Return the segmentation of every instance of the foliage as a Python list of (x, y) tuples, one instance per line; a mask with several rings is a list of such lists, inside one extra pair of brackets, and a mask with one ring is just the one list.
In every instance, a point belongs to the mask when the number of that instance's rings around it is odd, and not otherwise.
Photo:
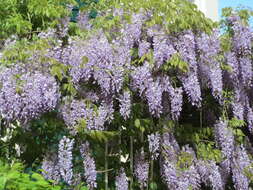
[(58, 23), (58, 19), (70, 14), (67, 9), (67, 5), (76, 2), (72, 0), (44, 0), (40, 1), (34, 0), (2, 0), (0, 7), (1, 12), (0, 17), (0, 39), (8, 37), (11, 35), (15, 35), (28, 37), (32, 35), (33, 32), (37, 33), (47, 28), (48, 27), (52, 27)]
[[(253, 143), (253, 130), (252, 89), (253, 79), (252, 50), (253, 34), (248, 22), (251, 12), (244, 10), (235, 12), (228, 8), (224, 10), (224, 19), (219, 25), (206, 18), (191, 2), (184, 0), (123, 0), (77, 1), (80, 11), (74, 23), (70, 23), (66, 6), (71, 1), (44, 1), (46, 9), (39, 9), (40, 5), (33, 0), (19, 2), (15, 1), (9, 7), (14, 7), (10, 15), (21, 14), (23, 20), (10, 21), (5, 16), (3, 23), (13, 22), (21, 26), (3, 28), (3, 38), (7, 37), (11, 34), (17, 34), (20, 39), (14, 43), (6, 43), (1, 60), (0, 75), (1, 156), (7, 160), (18, 159), (24, 162), (29, 170), (34, 171), (40, 170), (45, 180), (37, 173), (25, 173), (20, 165), (2, 166), (13, 172), (17, 170), (21, 180), (32, 180), (26, 185), (42, 183), (47, 188), (55, 188), (52, 183), (66, 189), (85, 189), (84, 184), (90, 189), (115, 189), (119, 190), (136, 189), (203, 189), (207, 188), (218, 189), (232, 188), (239, 189), (248, 189), (252, 182), (252, 158), (250, 154)], [(96, 15), (90, 15), (92, 11), (96, 11)], [(25, 9), (17, 8), (21, 4)], [(24, 21), (29, 23), (23, 27)], [(36, 33), (30, 37), (30, 32)], [(6, 5), (11, 2), (6, 0)]]
[(61, 188), (60, 186), (56, 185), (53, 184), (53, 181), (46, 181), (42, 175), (38, 173), (33, 172), (31, 173), (26, 173), (22, 170), (24, 170), (24, 166), (20, 163), (16, 162), (17, 163), (8, 164), (2, 161), (0, 163), (0, 188), (3, 190), (18, 190), (16, 189), (25, 190), (31, 190), (35, 189), (40, 190), (44, 189), (49, 190), (60, 190)]

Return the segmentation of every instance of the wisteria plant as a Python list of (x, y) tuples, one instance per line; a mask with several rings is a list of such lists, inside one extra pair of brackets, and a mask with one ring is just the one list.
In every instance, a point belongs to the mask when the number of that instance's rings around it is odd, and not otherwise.
[[(246, 190), (253, 185), (253, 109), (253, 31), (248, 22), (252, 13), (248, 10), (239, 10), (225, 9), (223, 19), (220, 25), (205, 17), (194, 4), (186, 0), (102, 0), (89, 2), (90, 6), (83, 8), (77, 18), (77, 23), (71, 23), (71, 18), (65, 15), (58, 19), (58, 24), (27, 37), (21, 37), (15, 42), (10, 43), (6, 38), (0, 65), (0, 109), (1, 123), (0, 154), (5, 160), (18, 159), (26, 164), (27, 168), (34, 170), (39, 168), (45, 179), (56, 184), (64, 184), (65, 188), (79, 190), (84, 183), (90, 190), (101, 189), (131, 190), (158, 189), (185, 190), (190, 189), (208, 189), (223, 190), (232, 188)], [(97, 15), (94, 19), (88, 15), (88, 9), (96, 10)], [(74, 7), (69, 1), (68, 7)]]

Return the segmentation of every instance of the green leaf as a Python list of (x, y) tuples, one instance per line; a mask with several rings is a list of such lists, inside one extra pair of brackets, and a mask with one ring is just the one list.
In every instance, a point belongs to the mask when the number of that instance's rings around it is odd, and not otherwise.
[(118, 135), (118, 132), (110, 131), (103, 131), (93, 130), (89, 130), (91, 131), (86, 131), (86, 134), (92, 138), (93, 139), (101, 142), (105, 142), (108, 141), (108, 140), (113, 138)]
[(157, 190), (158, 188), (157, 184), (155, 182), (151, 182), (150, 185), (150, 189), (153, 190)]
[(82, 59), (82, 61), (80, 65), (80, 68), (85, 68), (85, 67), (89, 60), (87, 56), (83, 56)]
[(136, 119), (134, 123), (135, 125), (135, 127), (140, 128), (141, 124), (139, 119)]

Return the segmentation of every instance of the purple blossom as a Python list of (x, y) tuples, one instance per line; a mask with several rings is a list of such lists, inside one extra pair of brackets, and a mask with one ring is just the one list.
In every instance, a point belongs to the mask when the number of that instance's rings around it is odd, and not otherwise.
[(253, 72), (252, 71), (253, 68), (252, 67), (251, 58), (247, 57), (241, 57), (243, 58), (239, 58), (239, 62), (241, 70), (241, 74), (243, 83), (245, 87), (251, 87), (252, 83)]
[[(163, 92), (167, 92), (169, 94), (170, 106), (171, 110), (170, 111), (173, 120), (178, 120), (179, 117), (182, 110), (183, 100), (183, 91), (181, 87), (177, 88), (175, 88), (171, 85), (169, 77), (165, 76), (167, 77), (161, 77), (160, 80), (160, 84), (163, 90)], [(168, 101), (167, 99), (163, 101)]]
[[(106, 95), (110, 95), (115, 92), (119, 92), (123, 84), (124, 78), (124, 66), (122, 62), (127, 61), (125, 60), (118, 59), (121, 55), (117, 54), (122, 52), (113, 48), (112, 44), (110, 44), (105, 35), (100, 31), (99, 33), (91, 37), (89, 40), (85, 41), (76, 42), (73, 48), (72, 52), (70, 56), (70, 67), (71, 65), (70, 74), (74, 83), (77, 84), (83, 82), (87, 82), (91, 80), (99, 85), (102, 93)], [(128, 59), (125, 56), (124, 59)]]
[(253, 132), (253, 111), (251, 107), (247, 104), (246, 109), (247, 115), (246, 116), (246, 120), (248, 124), (248, 127), (251, 133)]
[(139, 57), (141, 57), (146, 54), (147, 54), (151, 45), (149, 42), (143, 40), (143, 41), (140, 42), (138, 52)]
[(134, 44), (134, 43), (139, 41), (141, 36), (141, 32), (142, 26), (145, 20), (146, 20), (146, 16), (142, 13), (135, 13), (137, 14), (133, 14), (131, 19), (131, 23), (125, 25), (125, 26), (122, 31), (122, 40), (125, 45), (129, 48), (132, 48)]
[(219, 34), (219, 30), (215, 30), (211, 36), (206, 35), (208, 34), (202, 33), (201, 35), (197, 40), (197, 45), (199, 52), (199, 64), (201, 76), (204, 80), (203, 80), (209, 88), (211, 88), (213, 96), (219, 100), (221, 103), (222, 101), (222, 93), (223, 87), (222, 78), (222, 71), (219, 62), (216, 60), (220, 50)]
[(81, 155), (84, 161), (83, 160), (84, 170), (84, 174), (86, 182), (87, 183), (90, 190), (96, 189), (97, 188), (97, 184), (96, 180), (97, 174), (96, 168), (95, 161), (91, 156), (89, 145), (88, 141), (87, 143), (86, 141), (85, 143), (81, 145), (80, 150)]
[(118, 176), (116, 176), (116, 182), (115, 180), (116, 186), (116, 190), (128, 190), (128, 181), (124, 168), (122, 168), (121, 167), (120, 172)]
[(156, 160), (157, 159), (159, 155), (160, 143), (160, 138), (161, 138), (159, 133), (156, 132), (156, 133), (149, 135), (148, 134), (149, 150), (150, 151), (152, 160)]
[(120, 113), (126, 121), (127, 118), (129, 118), (131, 111), (131, 96), (129, 91), (124, 91), (122, 95), (119, 97), (120, 105)]
[(205, 185), (210, 186), (212, 186), (213, 189), (218, 190), (223, 190), (224, 188), (224, 182), (223, 184), (221, 173), (220, 175), (219, 169), (215, 162), (214, 161), (210, 161), (206, 162), (201, 160), (199, 160), (196, 166), (199, 173), (202, 181)]
[(152, 82), (149, 84), (147, 89), (145, 93), (146, 95), (147, 101), (149, 106), (149, 110), (151, 114), (158, 116), (162, 113), (162, 96), (163, 90), (161, 86), (157, 80), (156, 82)]
[(168, 187), (168, 188), (173, 189), (177, 189), (178, 187), (178, 179), (176, 166), (171, 162), (161, 162), (163, 163), (161, 168), (162, 172), (162, 176), (165, 182)]
[(172, 55), (176, 53), (176, 51), (172, 45), (172, 43), (168, 40), (164, 34), (159, 34), (154, 36), (153, 44), (154, 48), (154, 56), (155, 64), (157, 68), (161, 68), (159, 67), (165, 62), (169, 60), (172, 56)]
[(54, 78), (49, 75), (47, 75), (37, 72), (33, 73), (29, 73), (23, 74), (22, 68), (13, 68), (11, 69), (4, 69), (0, 74), (0, 81), (2, 85), (0, 92), (0, 114), (6, 119), (10, 121), (18, 120), (24, 123), (32, 119), (37, 118), (42, 114), (46, 112), (52, 111), (56, 106), (60, 97), (59, 88)]
[(72, 167), (73, 169), (72, 156), (72, 152), (74, 143), (74, 139), (71, 140), (65, 136), (60, 140), (59, 144), (58, 157), (59, 162), (58, 162), (60, 170), (61, 177), (62, 177), (64, 181), (70, 185), (72, 184), (73, 172)]
[(132, 85), (134, 89), (139, 90), (140, 95), (143, 95), (143, 93), (149, 86), (149, 84), (153, 82), (153, 80), (151, 74), (151, 70), (150, 66), (146, 61), (142, 66), (134, 68), (133, 72), (131, 73), (132, 81)]
[(81, 12), (78, 16), (78, 26), (82, 29), (90, 30), (92, 26), (90, 22), (89, 24), (89, 15), (85, 12)]
[[(227, 121), (223, 121), (220, 119), (215, 125), (215, 139), (217, 143), (217, 144), (221, 149), (222, 155), (227, 159), (231, 159), (233, 154), (234, 146), (234, 137), (231, 129), (228, 128), (228, 123)], [(228, 170), (229, 172), (229, 168), (227, 168)]]
[(61, 38), (65, 37), (68, 33), (69, 27), (70, 17), (66, 16), (68, 17), (65, 17), (60, 19), (60, 24), (58, 24), (58, 33)]
[(45, 178), (49, 180), (53, 180), (57, 182), (59, 182), (61, 178), (57, 155), (53, 154), (47, 154), (44, 158), (42, 162), (42, 174)]
[(166, 159), (170, 161), (174, 161), (177, 160), (177, 155), (180, 151), (180, 148), (173, 134), (169, 133), (164, 133), (162, 137), (162, 150), (165, 157), (166, 155)]
[(149, 165), (148, 161), (145, 160), (145, 154), (143, 150), (141, 152), (136, 155), (135, 159), (134, 170), (134, 174), (137, 179), (139, 184), (140, 184), (141, 188), (145, 187), (149, 184), (147, 184), (148, 180), (149, 169)]
[(171, 105), (171, 111), (172, 117), (174, 120), (178, 120), (179, 117), (182, 110), (183, 100), (183, 91), (181, 87), (179, 88), (171, 89), (170, 93)]
[(195, 166), (193, 165), (192, 164), (189, 168), (182, 172), (182, 173), (179, 179), (178, 183), (179, 189), (190, 189), (188, 188), (196, 189), (200, 189), (200, 183), (201, 181), (200, 176)]
[(235, 117), (239, 120), (244, 120), (244, 115), (245, 109), (244, 110), (245, 106), (246, 108), (245, 101), (244, 99), (247, 98), (244, 96), (246, 96), (244, 92), (243, 92), (238, 88), (235, 89), (235, 94), (234, 99), (231, 105), (232, 105), (232, 109), (234, 117)]
[(252, 171), (252, 161), (250, 160), (248, 155), (244, 147), (242, 146), (240, 147), (236, 147), (235, 153), (234, 154), (233, 161), (232, 174), (233, 172), (232, 178), (234, 183), (234, 187), (237, 189), (244, 190), (248, 190), (249, 188), (249, 184), (250, 182), (246, 175), (246, 170), (253, 172)]
[(226, 62), (232, 69), (232, 70), (233, 71), (229, 72), (229, 76), (231, 80), (231, 82), (232, 80), (235, 86), (239, 85), (240, 72), (239, 68), (239, 64), (235, 53), (233, 52), (229, 52), (225, 54)]
[(95, 107), (97, 106), (91, 104), (87, 105), (82, 101), (74, 100), (69, 103), (67, 103), (61, 107), (60, 111), (67, 126), (71, 129), (73, 133), (74, 133), (78, 132), (76, 128), (80, 121), (83, 120), (86, 122), (86, 128), (89, 130), (104, 130), (104, 126), (106, 122), (110, 122), (113, 118), (113, 114), (114, 110), (111, 103), (102, 102), (99, 107)]
[(233, 32), (233, 50), (239, 54), (242, 55), (249, 55), (251, 52), (251, 45), (252, 41), (251, 41), (253, 37), (252, 30), (249, 26), (243, 25), (242, 22), (239, 17), (232, 17), (236, 19), (230, 19), (232, 26)]
[[(167, 154), (169, 153), (163, 152), (166, 154), (162, 154), (163, 158), (160, 163), (161, 163), (162, 176), (169, 189), (177, 189), (182, 190), (191, 188), (195, 189), (199, 189), (200, 187), (200, 176), (195, 166), (191, 165), (187, 168), (182, 169), (177, 166), (177, 156), (171, 156)], [(190, 151), (190, 154), (192, 154), (192, 150), (191, 150), (187, 147), (185, 147), (187, 152)], [(167, 146), (165, 148), (167, 147), (167, 150), (171, 151), (172, 149), (171, 147)], [(176, 159), (171, 159), (171, 158), (175, 158)], [(174, 152), (171, 153), (174, 154)]]
[(197, 72), (197, 68), (196, 51), (196, 45), (194, 33), (191, 31), (187, 31), (179, 35), (178, 42), (177, 40), (176, 46), (184, 62), (188, 63), (188, 64), (190, 68), (193, 72)]
[(187, 76), (183, 76), (182, 75), (181, 80), (183, 84), (184, 91), (185, 91), (187, 95), (189, 100), (192, 104), (194, 106), (200, 107), (201, 105), (201, 101), (202, 101), (200, 85), (196, 73), (192, 72), (191, 72), (186, 75)]

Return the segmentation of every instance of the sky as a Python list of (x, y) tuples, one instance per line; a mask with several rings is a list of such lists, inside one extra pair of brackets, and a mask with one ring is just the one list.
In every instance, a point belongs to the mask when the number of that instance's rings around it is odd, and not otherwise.
[(241, 5), (253, 9), (253, 0), (219, 0), (219, 16), (221, 16), (221, 12), (222, 8), (227, 7), (232, 7), (236, 8), (236, 7)]

